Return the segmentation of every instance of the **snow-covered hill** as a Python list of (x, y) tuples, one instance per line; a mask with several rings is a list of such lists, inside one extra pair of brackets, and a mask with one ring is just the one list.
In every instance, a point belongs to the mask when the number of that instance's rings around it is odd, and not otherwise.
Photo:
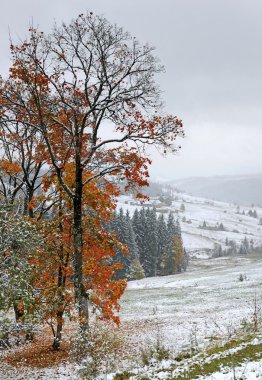
[[(262, 208), (256, 207), (252, 210), (256, 210), (257, 218), (252, 217), (247, 214), (252, 207), (242, 206), (237, 206), (234, 204), (217, 201), (212, 201), (208, 199), (189, 195), (184, 193), (174, 192), (172, 194), (173, 201), (171, 206), (167, 206), (161, 203), (157, 197), (151, 198), (149, 202), (145, 202), (144, 207), (150, 207), (155, 206), (158, 213), (164, 213), (166, 216), (171, 211), (180, 221), (184, 246), (191, 255), (204, 258), (209, 256), (214, 247), (215, 242), (219, 244), (226, 250), (225, 239), (232, 240), (239, 246), (242, 241), (247, 238), (249, 242), (253, 240), (254, 246), (260, 246), (262, 243), (262, 225), (259, 224), (259, 219), (262, 218)], [(135, 209), (142, 207), (139, 203), (130, 196), (122, 195), (118, 201), (118, 209), (122, 207), (125, 212), (127, 209), (132, 217)], [(225, 230), (218, 230), (221, 223)], [(200, 228), (205, 221), (206, 228)]]

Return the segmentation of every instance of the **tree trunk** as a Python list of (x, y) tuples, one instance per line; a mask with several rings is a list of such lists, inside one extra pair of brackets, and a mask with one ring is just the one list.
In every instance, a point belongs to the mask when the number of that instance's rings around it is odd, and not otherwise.
[(76, 169), (76, 185), (75, 196), (73, 204), (74, 210), (73, 232), (74, 236), (74, 276), (75, 298), (77, 305), (80, 325), (80, 329), (82, 332), (86, 332), (88, 328), (88, 321), (89, 317), (88, 308), (88, 295), (85, 289), (83, 282), (83, 253), (82, 230), (82, 169)]
[[(31, 201), (33, 197), (34, 191), (33, 193), (33, 188), (30, 189), (27, 189), (27, 194), (25, 195), (23, 209), (23, 213), (24, 215), (28, 215), (30, 218), (34, 218), (33, 208), (28, 208), (28, 206)], [(21, 298), (19, 298), (13, 305), (15, 314), (16, 322), (20, 322), (23, 319), (24, 315), (23, 299)]]
[[(54, 334), (53, 349), (57, 351), (60, 349), (60, 345), (62, 337), (63, 321), (64, 310), (65, 302), (65, 298), (64, 294), (66, 282), (66, 275), (63, 275), (63, 270), (62, 265), (65, 266), (64, 259), (64, 245), (62, 239), (59, 249), (59, 255), (61, 262), (58, 271), (58, 286), (59, 306), (56, 315), (57, 326), (56, 327), (56, 331), (57, 332), (53, 331)], [(62, 206), (62, 196), (60, 191), (59, 202), (59, 225), (58, 227), (61, 238), (62, 238), (63, 234), (62, 215), (63, 217)]]
[(60, 348), (61, 340), (62, 336), (63, 320), (63, 311), (61, 311), (57, 313), (57, 324), (56, 333), (54, 337), (53, 345), (52, 346), (55, 351), (58, 351)]
[(16, 322), (21, 322), (22, 318), (23, 320), (24, 313), (23, 300), (21, 299), (17, 300), (19, 301), (14, 301), (13, 303), (13, 307), (14, 309)]

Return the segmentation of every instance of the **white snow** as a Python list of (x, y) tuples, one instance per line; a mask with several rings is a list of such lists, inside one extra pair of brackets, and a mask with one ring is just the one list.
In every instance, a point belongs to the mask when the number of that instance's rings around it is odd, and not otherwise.
[(259, 361), (255, 362), (248, 362), (234, 368), (225, 368), (224, 367), (223, 372), (217, 372), (209, 376), (204, 376), (198, 377), (198, 380), (232, 380), (236, 379), (247, 380), (257, 380), (262, 379), (262, 360)]
[[(224, 247), (225, 238), (234, 240), (238, 243), (246, 237), (253, 240), (257, 244), (262, 244), (262, 226), (258, 226), (258, 219), (236, 213), (237, 209), (236, 205), (222, 202), (209, 201), (203, 198), (199, 198), (184, 194), (174, 193), (175, 200), (171, 207), (162, 207), (174, 212), (174, 216), (179, 218), (181, 224), (183, 241), (192, 258), (187, 272), (171, 276), (148, 278), (137, 281), (130, 281), (121, 302), (121, 311), (120, 315), (123, 326), (129, 326), (130, 339), (134, 348), (139, 353), (141, 346), (156, 342), (160, 334), (162, 343), (170, 348), (171, 352), (175, 354), (192, 349), (192, 345), (196, 345), (200, 349), (206, 347), (212, 339), (228, 339), (235, 331), (241, 327), (243, 320), (250, 321), (252, 313), (255, 293), (261, 306), (262, 302), (260, 298), (262, 281), (262, 253), (236, 257), (210, 258), (214, 243), (218, 242)], [(58, 367), (40, 370), (30, 370), (23, 368), (17, 370), (6, 366), (1, 368), (0, 373), (1, 380), (22, 379), (77, 379), (76, 368), (69, 364)], [(262, 361), (248, 362), (234, 369), (236, 378), (245, 380), (262, 379)], [(168, 368), (172, 362), (166, 361), (159, 364), (157, 368), (147, 368), (145, 373), (151, 379), (168, 379), (170, 375)], [(120, 206), (132, 216), (136, 208), (142, 207), (139, 202), (126, 195), (119, 197), (118, 210)], [(204, 380), (233, 380), (233, 368), (223, 368), (223, 372), (213, 374), (199, 379)], [(205, 219), (208, 226), (214, 226), (218, 223), (223, 223), (226, 231), (203, 230), (199, 228)], [(162, 208), (158, 200), (154, 199), (147, 203), (158, 205), (157, 212)], [(256, 208), (258, 217), (262, 217), (262, 209)], [(185, 206), (185, 211), (181, 213), (180, 209), (182, 202)], [(239, 207), (247, 213), (250, 208), (246, 207)], [(244, 275), (245, 281), (239, 281), (240, 275)], [(113, 379), (113, 375), (108, 375), (108, 380)]]
[[(240, 206), (240, 213), (237, 213), (237, 206), (229, 203), (209, 200), (204, 198), (196, 197), (182, 193), (178, 193), (174, 191), (173, 194), (174, 200), (171, 207), (163, 206), (159, 206), (159, 200), (153, 198), (148, 202), (141, 205), (138, 200), (134, 199), (130, 196), (126, 195), (121, 195), (118, 199), (117, 209), (123, 208), (124, 212), (128, 210), (131, 216), (132, 216), (136, 208), (147, 207), (147, 204), (155, 204), (157, 213), (164, 209), (174, 212), (174, 216), (180, 220), (184, 245), (188, 252), (193, 253), (199, 250), (206, 251), (210, 251), (214, 247), (214, 243), (219, 243), (225, 249), (225, 239), (234, 240), (238, 245), (246, 236), (248, 240), (253, 239), (255, 245), (262, 245), (262, 227), (258, 224), (260, 216), (262, 218), (262, 208), (255, 207), (259, 218), (254, 218), (247, 215), (242, 215), (242, 210), (247, 214), (252, 207)], [(214, 227), (218, 224), (222, 223), (226, 231), (219, 231), (200, 229), (199, 227), (205, 221), (209, 227)], [(180, 211), (181, 203), (186, 207), (184, 212)]]
[[(188, 271), (181, 274), (162, 277), (148, 278), (137, 281), (130, 281), (121, 302), (121, 319), (130, 323), (135, 322), (139, 323), (141, 330), (138, 336), (134, 336), (135, 341), (151, 339), (156, 338), (156, 320), (161, 326), (161, 336), (164, 342), (176, 351), (180, 351), (190, 346), (190, 340), (195, 333), (199, 345), (203, 345), (213, 336), (229, 335), (230, 331), (240, 327), (244, 318), (250, 318), (255, 292), (259, 296), (261, 291), (262, 277), (262, 253), (261, 256), (249, 257), (220, 258), (216, 259), (191, 261)], [(239, 281), (240, 274), (245, 274), (247, 281)]]

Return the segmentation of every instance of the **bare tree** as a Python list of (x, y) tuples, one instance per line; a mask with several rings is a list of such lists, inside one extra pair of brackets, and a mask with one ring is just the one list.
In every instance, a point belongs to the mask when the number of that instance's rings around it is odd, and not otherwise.
[(21, 122), (17, 121), (6, 120), (2, 117), (0, 124), (0, 144), (2, 155), (0, 164), (1, 168), (0, 177), (0, 193), (8, 202), (12, 204), (16, 201), (20, 206), (22, 213), (34, 218), (34, 213), (40, 208), (29, 207), (35, 194), (40, 191), (42, 176), (46, 170), (43, 169), (46, 162), (39, 154), (38, 148), (42, 138), (39, 132), (31, 130)]

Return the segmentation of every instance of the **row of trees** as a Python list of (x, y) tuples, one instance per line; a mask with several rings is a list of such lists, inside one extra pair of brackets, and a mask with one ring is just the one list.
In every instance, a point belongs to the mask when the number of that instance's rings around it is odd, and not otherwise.
[(257, 211), (255, 210), (253, 205), (252, 204), (252, 209), (251, 209), (245, 213), (244, 209), (241, 213), (240, 208), (241, 207), (237, 206), (237, 209), (236, 213), (238, 214), (247, 215), (251, 217), (256, 218), (258, 217)]
[(221, 244), (216, 243), (214, 246), (213, 253), (213, 257), (218, 257), (230, 255), (244, 254), (248, 254), (254, 252), (258, 252), (262, 251), (260, 246), (255, 246), (253, 239), (248, 240), (246, 236), (240, 243), (239, 245), (233, 240), (231, 240), (227, 238), (225, 240), (225, 244), (226, 248), (224, 250), (221, 245)]
[(110, 222), (108, 227), (112, 231), (117, 232), (120, 241), (128, 247), (129, 255), (125, 255), (125, 253), (118, 249), (115, 260), (122, 263), (122, 269), (117, 272), (117, 278), (127, 278), (134, 279), (151, 276), (164, 275), (169, 275), (186, 270), (188, 263), (188, 256), (183, 246), (179, 221), (174, 219), (173, 213), (169, 213), (168, 217), (166, 222), (163, 213), (158, 216), (155, 208), (142, 208), (140, 211), (136, 209), (132, 218), (130, 218), (129, 211), (125, 215), (121, 208), (119, 213), (115, 213), (114, 219)]
[(218, 223), (218, 221), (215, 226), (209, 226), (205, 220), (204, 220), (202, 224), (203, 225), (199, 225), (199, 228), (202, 229), (214, 231), (225, 231), (225, 228), (222, 222)]
[[(104, 222), (109, 221), (115, 208), (114, 200), (119, 190), (119, 182), (124, 181), (126, 189), (133, 188), (139, 198), (139, 187), (147, 185), (149, 159), (145, 155), (145, 147), (154, 145), (164, 153), (177, 150), (174, 142), (178, 136), (183, 134), (181, 121), (174, 115), (160, 115), (161, 103), (154, 77), (163, 70), (149, 45), (142, 46), (126, 32), (101, 17), (89, 13), (80, 15), (68, 24), (56, 25), (48, 35), (32, 27), (27, 40), (11, 45), (12, 63), (8, 78), (0, 78), (0, 183), (3, 206), (2, 218), (3, 234), (1, 257), (1, 283), (11, 283), (12, 294), (10, 298), (19, 319), (37, 310), (52, 329), (54, 336), (54, 348), (59, 348), (64, 314), (77, 311), (81, 332), (88, 331), (89, 305), (100, 311), (102, 317), (116, 319), (113, 312), (119, 308), (118, 301), (125, 288), (125, 281), (115, 279), (115, 274), (119, 264), (112, 260), (117, 248), (124, 250), (116, 235), (106, 230)], [(13, 232), (6, 234), (13, 221), (21, 223), (21, 235), (29, 222), (31, 232), (21, 242)], [(16, 278), (23, 274), (23, 285), (15, 286)], [(2, 299), (7, 299), (8, 293), (1, 293)], [(2, 302), (7, 309), (11, 302)], [(32, 243), (31, 235), (38, 236)], [(19, 269), (23, 261), (25, 270)], [(25, 295), (24, 288), (30, 296)]]

